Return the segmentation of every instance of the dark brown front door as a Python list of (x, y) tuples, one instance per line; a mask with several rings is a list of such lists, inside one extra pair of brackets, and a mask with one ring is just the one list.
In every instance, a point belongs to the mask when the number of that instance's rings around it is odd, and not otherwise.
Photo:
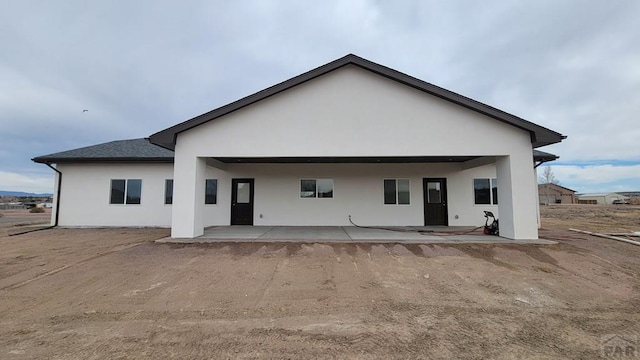
[(232, 179), (232, 192), (231, 215), (231, 225), (253, 225), (253, 210), (254, 188), (254, 179)]
[(448, 226), (447, 197), (446, 182), (446, 178), (423, 178), (424, 209), (425, 226), (434, 225), (443, 225)]

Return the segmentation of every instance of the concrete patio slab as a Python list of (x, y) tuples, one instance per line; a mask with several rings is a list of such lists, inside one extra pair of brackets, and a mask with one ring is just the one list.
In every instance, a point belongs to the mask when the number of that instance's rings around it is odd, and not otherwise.
[(342, 227), (337, 226), (221, 226), (206, 229), (205, 234), (197, 238), (166, 238), (155, 241), (159, 243), (177, 243), (181, 244), (196, 243), (241, 242), (265, 242), (269, 243), (282, 242), (313, 243), (369, 243), (446, 244), (479, 243), (484, 244), (556, 244), (556, 242), (542, 239), (532, 240), (513, 240), (495, 236), (485, 235), (478, 231), (462, 233), (473, 229), (467, 228), (456, 229), (441, 227), (436, 229), (419, 227), (402, 227), (386, 229), (378, 228), (367, 228), (351, 226)]
[(424, 233), (403, 228), (398, 228), (397, 231), (368, 228), (350, 227), (345, 227), (344, 230), (352, 240), (424, 240), (428, 237), (434, 237), (429, 235), (423, 235)]
[(253, 240), (262, 236), (274, 228), (273, 226), (219, 226), (205, 229), (205, 234), (198, 238), (209, 239), (242, 239)]
[(328, 226), (309, 226), (289, 227), (279, 226), (272, 229), (257, 239), (262, 240), (297, 240), (301, 239), (314, 240), (323, 240), (346, 241), (351, 239), (349, 235), (345, 232), (344, 228), (335, 226), (334, 227)]

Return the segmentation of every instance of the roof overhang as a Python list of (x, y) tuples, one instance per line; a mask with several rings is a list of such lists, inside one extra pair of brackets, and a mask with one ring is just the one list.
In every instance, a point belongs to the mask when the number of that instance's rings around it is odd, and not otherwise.
[(150, 143), (148, 139), (144, 138), (136, 138), (138, 139), (118, 140), (74, 149), (41, 156), (36, 157), (31, 160), (37, 163), (49, 164), (72, 163), (174, 163), (174, 152)]
[(38, 157), (31, 159), (31, 160), (37, 163), (48, 164), (75, 163), (174, 163), (174, 158), (156, 158), (158, 157), (150, 158), (135, 157), (127, 158), (67, 158)]
[(560, 142), (567, 137), (556, 132), (490, 106), (392, 69), (351, 54), (341, 58), (246, 97), (163, 130), (150, 136), (150, 142), (167, 149), (174, 150), (178, 134), (257, 102), (311, 80), (347, 65), (353, 65), (453, 103), (529, 132), (532, 145), (535, 148)]
[(307, 163), (401, 163), (458, 163), (467, 161), (478, 158), (478, 156), (386, 156), (380, 157), (214, 157), (213, 159), (225, 164), (258, 163), (276, 164)]
[(537, 150), (533, 150), (534, 161), (535, 165), (536, 168), (544, 163), (557, 160), (559, 156), (549, 153)]

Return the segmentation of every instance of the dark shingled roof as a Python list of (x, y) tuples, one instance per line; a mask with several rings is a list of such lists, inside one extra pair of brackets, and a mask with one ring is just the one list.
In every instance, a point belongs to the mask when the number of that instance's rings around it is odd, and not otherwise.
[(128, 162), (132, 163), (141, 162), (173, 163), (174, 159), (174, 152), (153, 144), (146, 138), (114, 141), (52, 154), (36, 157), (31, 160), (38, 163), (68, 163), (123, 162)]
[(498, 109), (395, 70), (354, 55), (350, 54), (341, 58), (241, 99), (156, 133), (150, 136), (151, 142), (165, 148), (174, 150), (178, 134), (203, 124), (301, 84), (348, 65), (355, 66), (440, 98), (497, 120), (514, 126), (529, 132), (532, 145), (535, 148), (560, 142), (567, 137), (561, 134)]

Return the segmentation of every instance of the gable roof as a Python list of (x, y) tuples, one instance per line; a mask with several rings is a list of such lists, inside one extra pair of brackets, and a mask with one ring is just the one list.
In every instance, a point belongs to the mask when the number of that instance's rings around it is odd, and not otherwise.
[(137, 139), (123, 140), (109, 142), (46, 155), (33, 158), (32, 161), (39, 163), (77, 163), (116, 162), (120, 163), (125, 162), (132, 162), (130, 163), (143, 162), (173, 163), (174, 159), (174, 152), (159, 146), (153, 144), (146, 138), (141, 138)]
[(568, 192), (575, 193), (576, 191), (566, 187), (556, 184), (551, 183), (549, 184), (538, 184), (538, 188), (551, 186), (552, 187), (559, 188), (558, 191), (561, 189), (565, 190)]
[(323, 75), (348, 65), (352, 65), (390, 79), (448, 101), (524, 130), (530, 133), (532, 144), (534, 148), (561, 142), (566, 136), (490, 106), (384, 66), (351, 54), (341, 58), (236, 101), (163, 130), (150, 136), (150, 142), (168, 149), (174, 150), (178, 134), (230, 113)]

